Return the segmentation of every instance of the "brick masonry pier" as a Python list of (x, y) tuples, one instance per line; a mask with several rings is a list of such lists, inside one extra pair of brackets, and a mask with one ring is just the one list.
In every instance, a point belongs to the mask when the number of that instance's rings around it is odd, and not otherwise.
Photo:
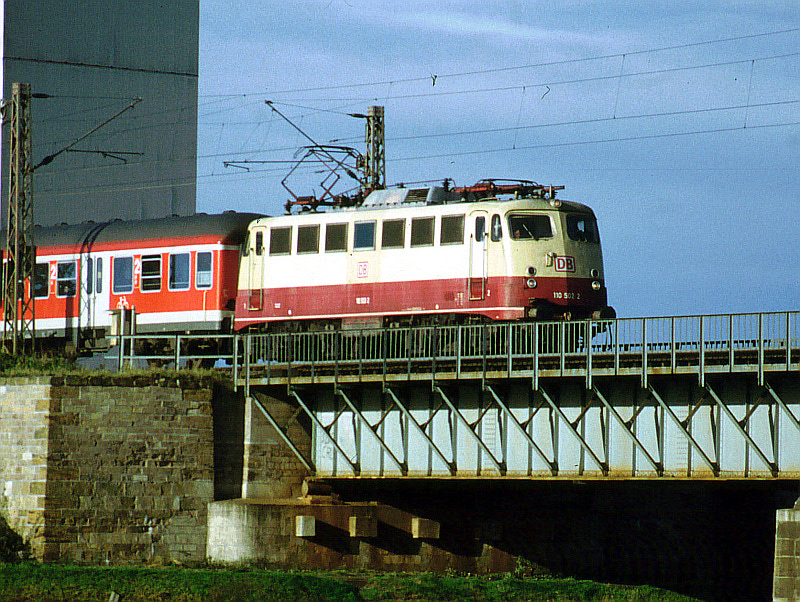
[[(0, 509), (10, 526), (27, 541), (35, 558), (46, 561), (63, 560), (94, 563), (203, 561), (206, 550), (207, 506), (218, 496), (240, 494), (241, 461), (234, 438), (241, 435), (241, 399), (210, 382), (182, 379), (107, 377), (6, 378), (0, 381)], [(219, 438), (215, 449), (215, 426)], [(218, 425), (211, 419), (216, 412)]]

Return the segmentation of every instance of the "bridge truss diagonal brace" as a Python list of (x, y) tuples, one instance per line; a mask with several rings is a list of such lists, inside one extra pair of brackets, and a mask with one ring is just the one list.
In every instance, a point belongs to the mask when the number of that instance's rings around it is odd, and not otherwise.
[(546, 392), (544, 388), (540, 387), (537, 391), (544, 399), (546, 402), (561, 419), (566, 426), (573, 435), (584, 450), (592, 459), (601, 471), (604, 476), (608, 476), (610, 471), (608, 463), (601, 460), (584, 438), (578, 431), (575, 426), (568, 418), (561, 409)]
[(592, 391), (595, 396), (605, 407), (616, 420), (633, 443), (645, 457), (659, 476), (663, 476), (664, 472), (664, 467), (663, 462), (655, 460), (638, 438), (629, 425), (623, 419), (617, 411), (605, 398), (596, 387), (592, 387)]
[(658, 393), (650, 383), (646, 389), (652, 397), (670, 418), (686, 438), (692, 447), (711, 470), (715, 477), (720, 475), (720, 465), (718, 461), (713, 461), (703, 449), (685, 425)]
[(795, 427), (800, 431), (800, 421), (780, 397), (768, 383), (764, 381), (763, 386), (768, 393), (783, 411), (785, 412), (789, 419)]
[(776, 462), (771, 462), (743, 426), (741, 422), (737, 420), (733, 413), (730, 409), (713, 390), (710, 385), (706, 384), (704, 388), (714, 400), (717, 405), (721, 410), (730, 420), (737, 430), (752, 448), (763, 462), (765, 466), (769, 468), (772, 473), (773, 477), (777, 477), (779, 472), (778, 467)]
[(434, 385), (434, 390), (441, 398), (448, 407), (457, 421), (462, 425), (495, 466), (501, 475), (505, 476), (507, 472), (505, 462), (498, 461), (497, 459), (485, 443), (461, 413), (455, 406), (439, 386)]
[(414, 427), (416, 431), (426, 442), (429, 447), (448, 468), (452, 476), (456, 476), (457, 470), (455, 459), (452, 461), (448, 460), (443, 453), (431, 438), (425, 430), (417, 421), (413, 416), (408, 408), (402, 403), (397, 395), (392, 389), (387, 387), (383, 391), (390, 396), (395, 406), (399, 408), (401, 412), (408, 421), (408, 424)]
[(557, 477), (558, 473), (558, 462), (554, 459), (550, 460), (533, 439), (528, 432), (517, 419), (513, 414), (510, 409), (500, 398), (490, 385), (485, 385), (484, 388), (492, 397), (495, 403), (527, 442), (528, 444), (549, 467), (552, 475)]
[(354, 476), (359, 476), (361, 471), (359, 463), (351, 460), (335, 439), (302, 399), (295, 390), (290, 390), (289, 394), (293, 397), (319, 430), (349, 466)]
[(277, 433), (282, 440), (290, 449), (311, 475), (316, 474), (316, 469), (312, 461), (308, 460), (291, 440), (284, 430), (280, 427), (275, 419), (257, 397), (254, 395), (249, 398), (252, 402), (261, 412), (268, 422)]
[(339, 395), (361, 423), (373, 436), (379, 445), (395, 464), (405, 477), (408, 473), (408, 466), (407, 462), (401, 462), (395, 455), (380, 435), (373, 426), (366, 418), (356, 407), (343, 390), (337, 388), (335, 392)]

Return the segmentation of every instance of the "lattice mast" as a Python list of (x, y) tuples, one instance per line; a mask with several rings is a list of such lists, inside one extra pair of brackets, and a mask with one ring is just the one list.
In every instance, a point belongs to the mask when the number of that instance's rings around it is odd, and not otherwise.
[(367, 152), (365, 158), (365, 182), (367, 191), (384, 189), (386, 180), (385, 167), (384, 106), (369, 106), (366, 125), (366, 138)]
[(9, 160), (10, 158), (6, 248), (2, 272), (4, 327), (3, 339), (6, 350), (16, 355), (23, 352), (27, 341), (32, 352), (35, 339), (34, 316), (34, 295), (32, 290), (26, 296), (26, 280), (33, 289), (33, 274), (35, 262), (35, 249), (33, 239), (33, 222), (30, 118), (31, 86), (26, 83), (12, 83), (12, 99), (5, 104), (5, 115), (10, 125)]

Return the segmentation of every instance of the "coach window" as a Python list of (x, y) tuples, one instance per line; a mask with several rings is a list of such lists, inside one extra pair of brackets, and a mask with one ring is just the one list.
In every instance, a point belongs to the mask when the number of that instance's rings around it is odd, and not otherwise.
[(326, 225), (325, 242), (325, 252), (337, 252), (346, 251), (347, 235), (347, 223), (340, 223), (338, 224), (330, 224)]
[(317, 225), (298, 226), (297, 253), (319, 253), (319, 226)]
[(75, 261), (57, 262), (57, 276), (56, 289), (58, 297), (75, 297), (77, 290), (77, 270)]
[(190, 286), (190, 253), (181, 253), (179, 254), (170, 254), (169, 259), (169, 265), (168, 286), (169, 290), (187, 290)]
[(210, 289), (213, 283), (212, 276), (212, 252), (198, 252), (196, 258), (195, 285), (197, 289)]
[(103, 261), (101, 256), (96, 259), (95, 274), (95, 292), (98, 294), (102, 293), (103, 287)]
[(155, 292), (161, 290), (161, 255), (147, 255), (142, 257), (141, 290), (145, 292)]
[(363, 222), (356, 222), (354, 228), (354, 241), (353, 250), (371, 250), (375, 249), (375, 235), (376, 221), (365, 221)]
[(502, 238), (502, 228), (500, 215), (496, 214), (492, 216), (491, 229), (491, 238), (492, 242), (499, 242)]
[(33, 282), (34, 294), (34, 298), (47, 298), (49, 295), (49, 263), (36, 263), (34, 269)]
[(411, 228), (411, 247), (428, 246), (432, 246), (434, 242), (434, 226), (435, 218), (431, 217), (425, 217), (423, 218), (416, 218), (412, 219)]
[(291, 249), (291, 227), (280, 227), (270, 229), (270, 242), (269, 255), (286, 255), (290, 253)]
[(443, 216), (441, 224), (440, 243), (441, 245), (452, 244), (463, 244), (464, 232), (464, 215), (456, 215), (454, 216)]
[(544, 238), (552, 238), (553, 234), (550, 219), (548, 215), (537, 215), (511, 215), (508, 219), (510, 235), (513, 239), (517, 239), (521, 240), (528, 239), (538, 240)]
[(392, 248), (401, 248), (404, 246), (405, 234), (405, 219), (398, 219), (396, 220), (385, 220), (382, 224), (382, 235), (381, 248), (387, 249)]
[(93, 294), (94, 268), (94, 263), (92, 257), (87, 257), (85, 265), (86, 265), (85, 278), (85, 285), (86, 294), (89, 295)]
[(113, 273), (112, 292), (115, 294), (132, 293), (133, 289), (133, 257), (115, 257), (113, 260)]

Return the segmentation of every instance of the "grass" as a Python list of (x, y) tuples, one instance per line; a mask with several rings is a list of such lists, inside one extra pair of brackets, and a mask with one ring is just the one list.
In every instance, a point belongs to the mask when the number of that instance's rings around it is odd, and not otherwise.
[(492, 576), (320, 571), (296, 572), (250, 568), (156, 568), (86, 567), (58, 564), (16, 563), (0, 565), (0, 598), (5, 602), (108, 602), (112, 592), (119, 594), (121, 602), (276, 602), (291, 601), (302, 602), (441, 601), (464, 600), (479, 602), (524, 601), (571, 602), (587, 601), (654, 602), (691, 602), (691, 598), (645, 586), (619, 586), (567, 579), (541, 578), (518, 578), (509, 574)]

